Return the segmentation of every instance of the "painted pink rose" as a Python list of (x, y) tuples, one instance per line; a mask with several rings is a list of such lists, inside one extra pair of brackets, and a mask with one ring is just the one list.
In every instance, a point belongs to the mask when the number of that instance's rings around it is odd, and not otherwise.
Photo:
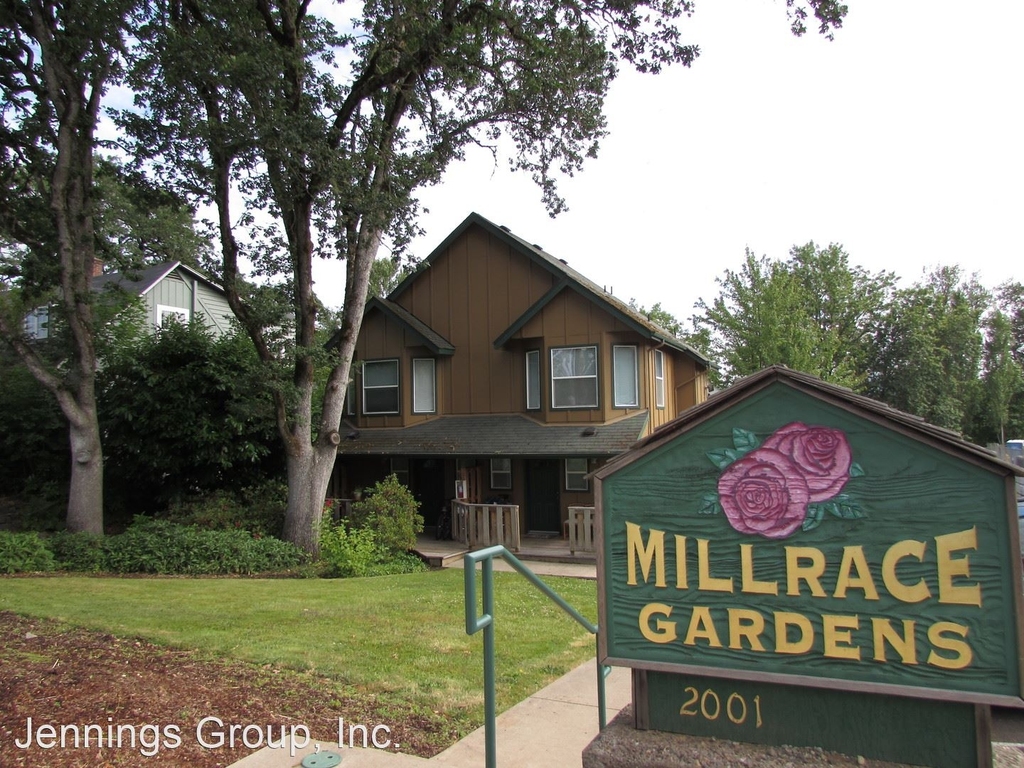
[(733, 462), (721, 474), (718, 484), (719, 501), (732, 527), (740, 533), (760, 535), (770, 539), (783, 539), (795, 532), (805, 520), (809, 498), (809, 490), (803, 475), (790, 459), (778, 451), (762, 447)]
[(789, 458), (801, 471), (807, 483), (811, 503), (826, 501), (839, 493), (848, 479), (852, 462), (852, 452), (845, 434), (840, 430), (822, 426), (808, 426), (799, 422), (794, 422), (778, 429), (766, 439), (762, 447), (776, 450)]

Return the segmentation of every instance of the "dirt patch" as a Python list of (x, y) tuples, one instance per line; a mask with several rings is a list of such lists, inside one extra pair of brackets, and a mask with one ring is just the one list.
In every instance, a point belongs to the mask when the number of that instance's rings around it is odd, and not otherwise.
[[(350, 725), (386, 726), (390, 731), (378, 730), (378, 744), (388, 739), (403, 752), (429, 757), (460, 737), (438, 714), (411, 712), (327, 679), (287, 670), (207, 660), (192, 651), (170, 649), (139, 640), (62, 626), (54, 622), (0, 613), (0, 767), (54, 765), (76, 768), (88, 766), (195, 766), (203, 768), (225, 767), (253, 752), (243, 741), (278, 744), (281, 736), (307, 728), (313, 741), (337, 749), (339, 717), (344, 719), (344, 738), (359, 741), (363, 732)], [(231, 726), (236, 725), (233, 748), (229, 742)], [(27, 743), (30, 717), (33, 739)]]

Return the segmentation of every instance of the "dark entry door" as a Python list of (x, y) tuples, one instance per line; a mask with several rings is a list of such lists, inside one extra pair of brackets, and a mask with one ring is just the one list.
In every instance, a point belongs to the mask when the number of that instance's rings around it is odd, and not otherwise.
[(414, 497), (420, 502), (420, 513), (423, 517), (425, 526), (436, 526), (438, 514), (445, 503), (445, 462), (441, 459), (427, 459), (425, 460), (412, 460), (411, 465), (411, 485)]
[(560, 534), (561, 525), (560, 502), (560, 476), (558, 460), (528, 460), (526, 464), (526, 507), (525, 514), (527, 532), (550, 533)]

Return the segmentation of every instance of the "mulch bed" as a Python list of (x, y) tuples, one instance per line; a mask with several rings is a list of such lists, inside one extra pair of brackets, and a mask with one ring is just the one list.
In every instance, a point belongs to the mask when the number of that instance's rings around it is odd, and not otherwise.
[[(0, 612), (0, 767), (51, 765), (73, 768), (89, 766), (195, 766), (203, 768), (225, 767), (255, 751), (242, 743), (267, 745), (268, 733), (273, 745), (293, 731), (302, 739), (301, 726), (307, 726), (313, 741), (337, 750), (339, 717), (344, 719), (346, 740), (350, 724), (386, 725), (391, 731), (378, 730), (379, 744), (389, 738), (403, 752), (429, 757), (460, 737), (438, 714), (420, 714), (323, 678), (288, 670), (204, 659), (192, 651), (157, 646), (140, 639), (126, 638), (61, 625), (55, 622)], [(86, 725), (93, 726), (88, 746), (84, 742)], [(228, 741), (231, 726), (236, 725), (233, 748)], [(29, 717), (34, 738), (26, 745)], [(203, 718), (216, 718), (197, 731)], [(61, 726), (66, 726), (63, 747), (60, 743)]]

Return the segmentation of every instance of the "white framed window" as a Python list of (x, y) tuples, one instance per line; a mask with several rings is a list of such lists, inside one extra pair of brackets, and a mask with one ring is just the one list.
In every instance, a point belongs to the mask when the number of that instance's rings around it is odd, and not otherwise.
[(183, 324), (187, 324), (190, 319), (190, 313), (189, 309), (165, 305), (158, 304), (156, 310), (157, 327), (164, 327), (168, 319), (174, 320)]
[(413, 359), (413, 413), (434, 413), (436, 409), (436, 393), (435, 360), (431, 358)]
[(639, 406), (637, 366), (637, 346), (614, 345), (613, 350), (613, 401), (615, 407), (635, 407)]
[(664, 353), (659, 350), (654, 350), (654, 356), (655, 378), (655, 403), (657, 408), (661, 409), (665, 408), (665, 394)]
[(552, 408), (598, 408), (598, 379), (597, 346), (581, 346), (551, 349), (551, 368)]
[(49, 309), (46, 305), (35, 309), (28, 313), (24, 318), (23, 327), (24, 332), (29, 338), (37, 340), (48, 338)]
[(366, 361), (363, 365), (363, 413), (367, 415), (380, 414), (395, 414), (399, 412), (399, 360), (386, 360)]
[(345, 405), (345, 414), (349, 416), (354, 416), (356, 413), (356, 389), (354, 380), (350, 379), (346, 388)]
[(541, 406), (541, 397), (540, 388), (541, 384), (540, 361), (540, 350), (532, 350), (526, 352), (526, 406), (528, 410), (538, 410)]
[(511, 458), (494, 458), (490, 460), (490, 487), (493, 489), (511, 489), (512, 485)]
[(585, 458), (567, 458), (565, 461), (565, 489), (572, 491), (589, 491), (589, 480), (586, 476), (588, 473), (588, 460)]

